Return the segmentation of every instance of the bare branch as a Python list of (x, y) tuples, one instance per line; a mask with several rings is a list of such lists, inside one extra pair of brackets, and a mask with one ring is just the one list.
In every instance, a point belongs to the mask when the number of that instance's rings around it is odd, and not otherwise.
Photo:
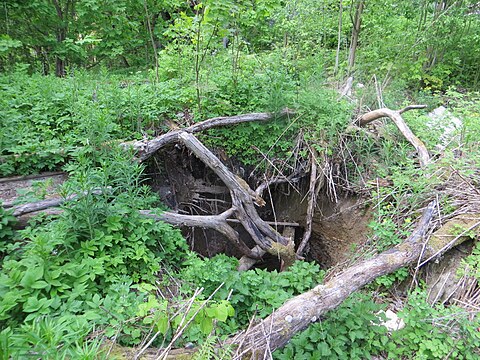
[(218, 117), (206, 120), (183, 129), (171, 131), (154, 139), (123, 143), (121, 145), (125, 147), (131, 147), (138, 152), (137, 153), (138, 158), (142, 161), (146, 160), (162, 147), (177, 140), (180, 133), (195, 133), (217, 127), (232, 125), (246, 122), (259, 121), (266, 121), (274, 119), (277, 116), (288, 116), (294, 114), (290, 109), (285, 109), (278, 115), (270, 113), (255, 113), (226, 117)]
[(241, 344), (238, 348), (235, 359), (246, 358), (262, 358), (268, 347), (270, 351), (283, 347), (296, 333), (304, 329), (311, 323), (318, 321), (322, 315), (338, 306), (351, 294), (378, 277), (393, 272), (399, 268), (413, 263), (420, 255), (423, 245), (424, 238), (435, 209), (435, 202), (431, 202), (425, 210), (416, 228), (408, 239), (401, 244), (374, 257), (363, 261), (345, 270), (323, 285), (319, 285), (307, 292), (289, 300), (275, 312), (250, 329), (241, 333), (227, 342), (231, 344)]
[(373, 121), (383, 117), (388, 117), (393, 121), (404, 137), (414, 146), (418, 153), (420, 165), (424, 168), (429, 163), (430, 159), (427, 148), (419, 138), (415, 136), (400, 114), (408, 110), (425, 108), (425, 105), (412, 105), (398, 111), (394, 111), (387, 108), (378, 109), (367, 113), (361, 116), (357, 121), (359, 126), (364, 126)]

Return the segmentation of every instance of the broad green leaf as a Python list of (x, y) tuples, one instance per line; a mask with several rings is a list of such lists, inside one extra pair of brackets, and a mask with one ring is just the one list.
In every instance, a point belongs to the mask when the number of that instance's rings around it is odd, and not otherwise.
[(32, 268), (28, 268), (23, 277), (20, 283), (20, 285), (26, 288), (30, 288), (33, 284), (43, 276), (43, 267), (30, 267)]
[(200, 325), (200, 329), (202, 332), (202, 333), (206, 335), (210, 333), (213, 329), (213, 319), (209, 317), (204, 317), (201, 321), (199, 325)]

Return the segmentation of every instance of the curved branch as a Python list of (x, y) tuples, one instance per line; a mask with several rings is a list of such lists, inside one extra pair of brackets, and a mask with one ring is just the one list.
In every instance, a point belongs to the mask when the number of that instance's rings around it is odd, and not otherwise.
[(246, 256), (258, 259), (257, 254), (250, 249), (240, 238), (238, 233), (226, 222), (227, 218), (231, 216), (236, 209), (232, 208), (220, 214), (207, 216), (199, 215), (186, 215), (169, 212), (165, 212), (160, 214), (155, 214), (148, 210), (140, 210), (140, 213), (145, 216), (153, 219), (157, 221), (163, 221), (169, 224), (177, 226), (181, 226), (200, 227), (214, 229), (222, 234)]
[(318, 321), (322, 315), (338, 306), (351, 294), (378, 277), (393, 272), (399, 268), (413, 263), (420, 255), (422, 251), (424, 238), (435, 210), (435, 201), (432, 201), (424, 212), (416, 228), (408, 239), (401, 244), (374, 257), (363, 261), (347, 269), (327, 282), (289, 300), (275, 312), (259, 323), (228, 341), (229, 344), (235, 344), (239, 346), (235, 359), (248, 358), (262, 358), (266, 351), (272, 352), (276, 349), (282, 347), (298, 332), (306, 328), (310, 323)]
[(413, 133), (404, 120), (401, 115), (404, 112), (414, 109), (421, 109), (426, 107), (426, 105), (411, 105), (400, 110), (396, 111), (385, 108), (378, 109), (367, 113), (361, 116), (357, 121), (359, 126), (364, 126), (373, 121), (383, 117), (388, 117), (393, 121), (402, 134), (415, 148), (418, 154), (421, 167), (425, 167), (430, 161), (430, 157), (427, 149), (423, 142)]
[(280, 114), (266, 113), (255, 113), (226, 117), (220, 117), (212, 118), (185, 128), (168, 132), (151, 140), (146, 140), (122, 143), (121, 146), (126, 147), (130, 147), (137, 151), (137, 155), (141, 162), (146, 160), (162, 147), (177, 140), (179, 135), (186, 132), (191, 134), (217, 127), (225, 126), (255, 121), (266, 121), (271, 120), (278, 116), (288, 116), (294, 113), (286, 107)]
[(263, 249), (269, 252), (275, 252), (272, 248), (272, 240), (284, 246), (288, 245), (288, 241), (260, 218), (255, 208), (254, 201), (258, 204), (265, 203), (249, 186), (244, 180), (236, 176), (207, 148), (193, 135), (182, 131), (178, 136), (179, 140), (190, 150), (204, 163), (214, 171), (229, 189), (236, 212), (237, 217), (255, 242)]

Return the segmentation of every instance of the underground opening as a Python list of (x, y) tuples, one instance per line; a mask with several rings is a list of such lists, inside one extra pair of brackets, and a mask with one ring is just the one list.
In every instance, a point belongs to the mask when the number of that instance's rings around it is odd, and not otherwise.
[[(167, 147), (149, 160), (147, 168), (148, 183), (170, 209), (178, 214), (208, 216), (221, 214), (233, 206), (229, 189), (213, 171), (188, 150), (178, 144)], [(369, 229), (367, 225), (371, 218), (369, 210), (360, 197), (349, 195), (338, 197), (334, 202), (323, 189), (319, 191), (312, 223), (312, 233), (304, 253), (305, 259), (319, 263), (321, 267), (326, 269), (348, 260), (357, 248), (366, 241)], [(307, 210), (308, 177), (304, 176), (297, 181), (269, 186), (262, 196), (265, 202), (264, 206), (255, 207), (259, 216), (281, 235), (289, 227), (294, 235), (295, 249), (299, 244), (305, 231)], [(182, 226), (182, 231), (192, 250), (208, 258), (221, 253), (239, 258), (243, 255), (224, 235), (214, 229), (201, 227)], [(253, 190), (261, 182), (252, 176), (248, 177), (252, 169), (245, 167), (231, 159), (222, 159), (223, 163), (237, 176), (244, 179)], [(232, 217), (226, 221), (239, 235), (240, 239), (251, 249), (256, 245), (253, 239), (238, 220)], [(282, 264), (277, 256), (266, 253), (254, 267), (280, 270)]]

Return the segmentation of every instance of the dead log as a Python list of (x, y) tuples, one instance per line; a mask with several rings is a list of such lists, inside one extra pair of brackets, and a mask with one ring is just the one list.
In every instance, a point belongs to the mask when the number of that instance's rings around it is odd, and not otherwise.
[(23, 204), (14, 206), (11, 208), (13, 211), (12, 215), (16, 217), (26, 214), (31, 213), (38, 212), (50, 208), (59, 206), (68, 201), (71, 201), (85, 195), (90, 194), (98, 195), (102, 193), (103, 190), (95, 189), (90, 191), (86, 191), (80, 194), (73, 194), (66, 197), (49, 199), (36, 202)]
[(178, 139), (204, 163), (214, 171), (229, 189), (236, 218), (240, 221), (245, 229), (260, 248), (287, 261), (291, 258), (293, 250), (289, 245), (288, 240), (277, 232), (260, 217), (255, 209), (255, 205), (262, 207), (265, 203), (261, 197), (249, 187), (245, 181), (232, 173), (228, 169), (216, 156), (197, 139), (193, 135), (186, 132), (179, 132)]
[(271, 120), (279, 116), (287, 116), (293, 114), (291, 110), (285, 109), (280, 114), (266, 113), (255, 113), (226, 117), (218, 117), (206, 120), (185, 128), (168, 132), (153, 139), (122, 143), (121, 146), (134, 149), (135, 150), (140, 161), (146, 160), (162, 147), (168, 144), (176, 141), (181, 133), (189, 133), (191, 134), (217, 127), (225, 126), (255, 121), (266, 121)]
[(324, 284), (317, 286), (311, 290), (289, 300), (275, 312), (256, 325), (230, 339), (228, 343), (238, 347), (235, 359), (252, 358), (257, 359), (268, 358), (273, 351), (284, 346), (296, 333), (305, 329), (309, 324), (320, 320), (322, 315), (338, 306), (351, 294), (380, 276), (388, 274), (400, 268), (413, 263), (421, 256), (424, 245), (424, 238), (435, 210), (434, 200), (425, 210), (417, 226), (409, 238), (402, 243), (372, 258), (363, 261), (347, 269)]
[(186, 215), (169, 212), (159, 213), (161, 214), (155, 214), (147, 210), (141, 210), (140, 213), (145, 216), (152, 218), (158, 221), (162, 221), (175, 226), (181, 226), (198, 227), (214, 229), (222, 234), (243, 254), (253, 259), (259, 259), (263, 254), (259, 255), (246, 246), (244, 242), (240, 238), (238, 232), (233, 229), (227, 222), (228, 217), (232, 215), (235, 210), (233, 207), (219, 215), (202, 216), (204, 215)]
[[(432, 201), (425, 209), (415, 229), (409, 237), (402, 243), (372, 258), (363, 261), (345, 270), (323, 284), (317, 286), (311, 290), (289, 300), (270, 316), (228, 340), (224, 345), (236, 347), (236, 352), (232, 359), (260, 359), (271, 358), (271, 354), (277, 349), (282, 347), (297, 333), (307, 328), (310, 324), (321, 320), (321, 316), (338, 306), (350, 295), (378, 277), (388, 274), (402, 267), (413, 264), (422, 259), (432, 259), (432, 255), (436, 257), (469, 238), (461, 234), (452, 240), (452, 236), (436, 236), (437, 232), (441, 233), (445, 232), (443, 228), (434, 233), (427, 241), (426, 235), (429, 231), (432, 218), (436, 208), (436, 202)], [(471, 217), (460, 217), (466, 233), (479, 226), (478, 215)], [(181, 358), (192, 350), (177, 349), (174, 358)], [(263, 251), (257, 246), (253, 251)]]
[(65, 172), (46, 172), (44, 173), (21, 176), (8, 177), (4, 178), (0, 178), (0, 183), (5, 183), (21, 181), (41, 179), (49, 177), (53, 177), (61, 175), (67, 175), (67, 173)]
[(27, 213), (20, 215), (16, 217), (17, 222), (13, 224), (14, 229), (19, 230), (23, 229), (27, 227), (29, 221), (36, 216), (40, 215), (47, 216), (54, 216), (59, 215), (63, 213), (63, 209), (53, 208), (49, 208), (43, 210)]
[(428, 151), (425, 145), (419, 138), (415, 136), (402, 117), (401, 114), (412, 109), (422, 109), (427, 107), (427, 105), (411, 105), (397, 111), (386, 108), (378, 109), (367, 113), (363, 115), (356, 121), (359, 126), (364, 126), (373, 121), (385, 117), (390, 118), (395, 124), (402, 134), (415, 148), (418, 154), (421, 167), (425, 167), (429, 163), (430, 159)]

